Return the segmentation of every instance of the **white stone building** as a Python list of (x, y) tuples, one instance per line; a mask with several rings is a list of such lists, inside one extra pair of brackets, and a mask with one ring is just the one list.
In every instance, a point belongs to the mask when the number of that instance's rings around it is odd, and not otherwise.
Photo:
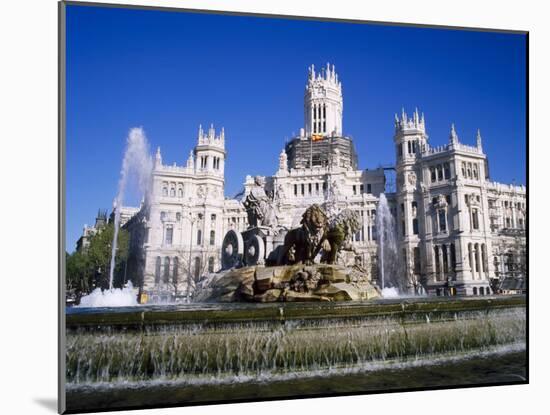
[[(484, 295), (494, 292), (494, 281), (518, 272), (517, 261), (511, 266), (510, 256), (517, 255), (518, 247), (525, 247), (526, 207), (526, 187), (500, 184), (490, 181), (487, 160), (478, 131), (475, 147), (461, 143), (453, 125), (447, 144), (435, 148), (429, 143), (424, 116), (415, 111), (411, 118), (403, 111), (395, 120), (396, 189), (387, 195), (395, 217), (400, 254), (409, 289), (436, 295)], [(249, 225), (242, 201), (255, 185), (253, 176), (246, 176), (242, 198), (238, 200), (224, 197), (225, 136), (223, 129), (218, 135), (211, 126), (207, 133), (199, 128), (197, 143), (184, 166), (163, 165), (160, 149), (156, 153), (153, 174), (153, 189), (148, 211), (141, 209), (125, 226), (130, 230), (133, 255), (129, 269), (150, 298), (183, 299), (187, 294), (188, 283), (206, 273), (219, 270), (222, 239), (229, 229), (244, 231)], [(364, 226), (354, 237), (354, 244), (365, 268), (370, 270), (375, 280), (377, 276), (376, 210), (380, 194), (386, 191), (385, 169), (359, 170), (353, 140), (343, 133), (343, 101), (342, 86), (334, 67), (328, 65), (319, 72), (310, 67), (304, 97), (304, 128), (282, 150), (272, 176), (265, 178), (265, 190), (277, 207), (279, 224), (289, 228), (297, 226), (305, 209), (313, 203), (327, 204), (337, 209), (349, 208), (360, 211)]]

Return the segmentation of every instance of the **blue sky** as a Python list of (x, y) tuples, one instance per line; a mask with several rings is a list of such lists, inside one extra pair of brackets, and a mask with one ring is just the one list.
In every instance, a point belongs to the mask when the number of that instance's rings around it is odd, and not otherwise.
[(343, 131), (354, 138), (361, 169), (394, 163), (393, 135), (393, 115), (404, 107), (410, 114), (417, 106), (425, 115), (430, 144), (439, 145), (448, 142), (451, 121), (455, 123), (461, 141), (473, 145), (477, 128), (482, 131), (484, 150), (489, 156), (491, 180), (521, 184), (526, 180), (525, 35), (280, 19), (108, 8), (70, 5), (67, 9), (67, 83), (66, 200), (67, 250), (72, 251), (85, 223), (92, 224), (99, 208), (110, 208), (116, 193), (121, 160), (128, 130), (139, 125), (144, 128), (153, 150), (160, 145), (164, 163), (184, 164), (196, 139), (198, 124), (225, 127), (228, 156), (226, 163), (226, 196), (232, 196), (240, 190), (246, 174), (273, 175), (283, 143), (303, 126), (303, 96), (308, 66), (334, 63), (343, 85), (344, 105)]

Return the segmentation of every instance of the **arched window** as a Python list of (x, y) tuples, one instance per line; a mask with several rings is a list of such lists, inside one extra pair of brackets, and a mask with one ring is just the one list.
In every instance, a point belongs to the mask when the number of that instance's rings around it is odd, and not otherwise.
[(482, 296), (485, 294), (484, 287), (480, 287), (479, 290), (479, 294)]
[(473, 295), (477, 295), (478, 293), (477, 287), (473, 287)]
[(200, 276), (201, 270), (201, 261), (200, 257), (195, 257), (194, 262), (194, 276), (197, 281)]
[(210, 272), (210, 273), (214, 272), (214, 261), (215, 261), (214, 257), (209, 257), (208, 264), (208, 272)]
[(161, 268), (161, 257), (159, 256), (156, 257), (155, 268), (155, 284), (157, 284), (160, 282)]
[(165, 257), (164, 262), (164, 266), (163, 281), (164, 283), (168, 283), (169, 282), (170, 270), (170, 259), (169, 257)]
[(181, 198), (183, 197), (183, 188), (179, 188), (178, 191), (178, 197)]
[(168, 189), (167, 187), (163, 187), (162, 190), (162, 196), (168, 196)]
[(176, 192), (175, 188), (171, 188), (170, 191), (170, 197), (175, 197), (176, 193)]
[(456, 270), (456, 253), (455, 244), (453, 243), (450, 244), (451, 263), (451, 268), (454, 273)]
[(210, 232), (210, 245), (215, 245), (215, 232), (216, 231), (212, 230)]
[(447, 245), (445, 244), (444, 243), (441, 247), (442, 251), (443, 267), (443, 273), (446, 274), (449, 272), (448, 262), (448, 258)]
[(173, 284), (177, 284), (178, 282), (179, 265), (179, 261), (178, 257), (174, 257), (173, 260), (173, 275), (172, 280)]
[(421, 272), (421, 267), (420, 248), (418, 247), (414, 247), (413, 250), (413, 270), (415, 274), (420, 274)]
[(197, 245), (201, 245), (202, 243), (202, 231), (199, 229), (197, 232)]

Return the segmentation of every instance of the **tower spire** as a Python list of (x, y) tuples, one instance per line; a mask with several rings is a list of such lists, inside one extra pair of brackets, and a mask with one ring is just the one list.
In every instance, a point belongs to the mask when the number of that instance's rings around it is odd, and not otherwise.
[(162, 157), (160, 147), (161, 146), (157, 147), (155, 158), (155, 164), (154, 162), (155, 167), (158, 167), (162, 165)]
[(458, 143), (458, 137), (456, 132), (454, 123), (452, 123), (451, 126), (451, 130), (449, 140), (451, 145), (452, 143), (453, 145)]
[(199, 124), (199, 128), (198, 135), (199, 139), (202, 139), (204, 134), (203, 127), (202, 129), (202, 124)]
[(342, 123), (343, 101), (341, 84), (335, 71), (335, 65), (328, 63), (322, 64), (318, 73), (315, 72), (315, 68), (313, 64), (309, 67), (309, 72), (304, 99), (305, 137), (310, 137), (315, 136), (320, 139), (331, 135), (342, 136)]
[(476, 145), (479, 151), (482, 151), (482, 138), (480, 133), (480, 129), (477, 129), (476, 141)]

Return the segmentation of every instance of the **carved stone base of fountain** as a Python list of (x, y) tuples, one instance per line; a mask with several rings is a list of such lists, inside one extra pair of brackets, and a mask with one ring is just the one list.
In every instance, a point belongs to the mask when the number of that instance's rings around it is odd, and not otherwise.
[(339, 265), (315, 264), (310, 266), (302, 265), (293, 265), (266, 267), (262, 266), (254, 266), (233, 269), (221, 272), (200, 283), (197, 291), (194, 297), (194, 301), (207, 302), (259, 302), (263, 303), (274, 302), (323, 301), (349, 301), (368, 300), (381, 297), (380, 290), (370, 282), (366, 272), (359, 267), (346, 267)]

